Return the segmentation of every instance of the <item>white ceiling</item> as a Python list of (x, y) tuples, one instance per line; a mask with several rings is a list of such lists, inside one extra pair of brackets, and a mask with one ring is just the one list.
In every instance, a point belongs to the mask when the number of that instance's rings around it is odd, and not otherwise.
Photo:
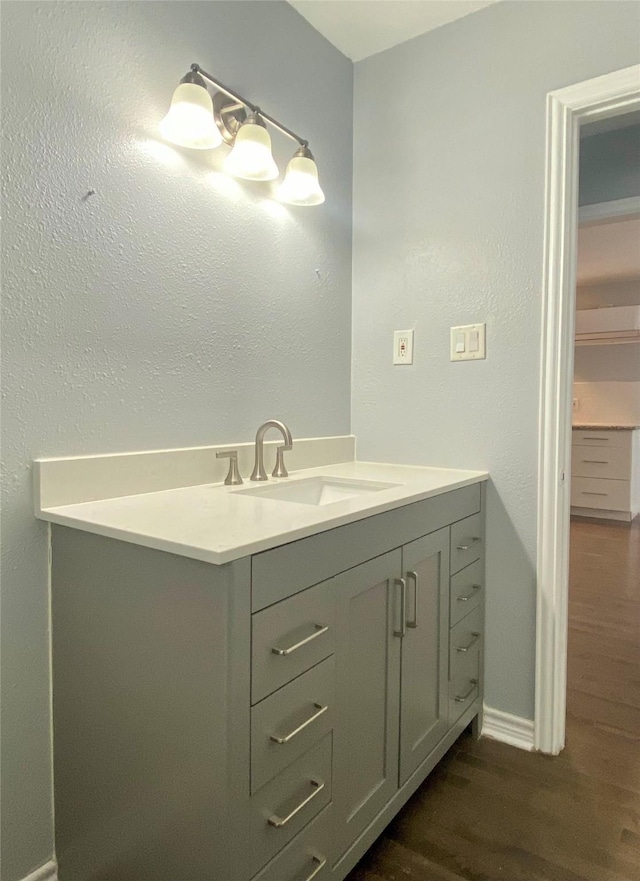
[(289, 0), (292, 6), (324, 36), (345, 55), (354, 61), (358, 61), (490, 5), (500, 0)]
[(578, 284), (583, 285), (634, 277), (640, 277), (640, 219), (634, 219), (581, 227), (578, 234), (578, 265), (577, 278)]

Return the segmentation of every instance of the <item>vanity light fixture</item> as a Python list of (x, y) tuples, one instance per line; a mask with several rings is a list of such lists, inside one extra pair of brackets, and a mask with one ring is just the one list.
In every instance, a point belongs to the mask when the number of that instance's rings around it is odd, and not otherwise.
[[(278, 196), (281, 201), (298, 206), (310, 206), (324, 203), (324, 195), (319, 183), (317, 166), (306, 141), (272, 117), (204, 71), (196, 64), (192, 64), (191, 69), (181, 81), (173, 95), (169, 111), (160, 126), (162, 136), (167, 140), (180, 146), (196, 149), (213, 149), (224, 141), (233, 147), (224, 164), (224, 169), (235, 177), (256, 181), (274, 180), (278, 175), (278, 168), (272, 156), (270, 135), (266, 123), (298, 143), (299, 147), (287, 167), (284, 179), (278, 190)], [(217, 90), (212, 98), (208, 90), (206, 81), (210, 82)]]

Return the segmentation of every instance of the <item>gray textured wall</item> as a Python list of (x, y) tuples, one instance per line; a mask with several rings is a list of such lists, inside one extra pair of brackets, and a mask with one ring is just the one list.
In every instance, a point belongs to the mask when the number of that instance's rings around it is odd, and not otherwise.
[[(4, 191), (3, 274), (2, 731), (2, 880), (16, 881), (49, 857), (52, 851), (50, 766), (47, 562), (46, 526), (33, 518), (29, 464), (34, 457), (190, 445), (251, 439), (258, 424), (271, 415), (286, 419), (296, 437), (347, 433), (350, 429), (352, 65), (285, 3), (239, 2), (3, 2), (2, 68)], [(157, 129), (177, 82), (195, 60), (310, 139), (328, 201), (318, 209), (287, 209), (264, 199), (265, 187), (239, 184), (218, 172), (224, 152), (191, 155), (158, 142)], [(276, 133), (273, 141), (277, 159), (286, 163), (295, 146)]]
[[(490, 469), (493, 480), (488, 496), (487, 617), (487, 703), (496, 708), (532, 719), (534, 706), (535, 585), (537, 475), (537, 442), (544, 206), (545, 103), (547, 92), (639, 62), (640, 7), (630, 2), (503, 2), (356, 64), (355, 85), (353, 426), (360, 458)], [(449, 363), (449, 325), (487, 321), (487, 361)], [(393, 367), (390, 360), (393, 329), (416, 327), (414, 367)]]
[(640, 125), (633, 125), (624, 128), (585, 137), (580, 142), (579, 205), (585, 205), (635, 196), (640, 196)]

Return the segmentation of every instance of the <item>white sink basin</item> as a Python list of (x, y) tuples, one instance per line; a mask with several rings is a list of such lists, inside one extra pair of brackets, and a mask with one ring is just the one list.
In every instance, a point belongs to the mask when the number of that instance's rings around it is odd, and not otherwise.
[(393, 488), (400, 484), (353, 479), (318, 476), (298, 480), (284, 481), (252, 489), (238, 490), (236, 494), (275, 500), (317, 506), (332, 504), (362, 495)]

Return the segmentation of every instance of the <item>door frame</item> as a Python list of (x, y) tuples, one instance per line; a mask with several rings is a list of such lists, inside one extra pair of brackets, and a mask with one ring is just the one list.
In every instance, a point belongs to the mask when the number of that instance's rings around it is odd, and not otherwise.
[(538, 483), (538, 531), (534, 748), (555, 755), (564, 748), (565, 734), (568, 615), (571, 419), (574, 343), (578, 208), (579, 129), (582, 124), (640, 109), (640, 65), (636, 65), (547, 94), (546, 186), (539, 420)]

